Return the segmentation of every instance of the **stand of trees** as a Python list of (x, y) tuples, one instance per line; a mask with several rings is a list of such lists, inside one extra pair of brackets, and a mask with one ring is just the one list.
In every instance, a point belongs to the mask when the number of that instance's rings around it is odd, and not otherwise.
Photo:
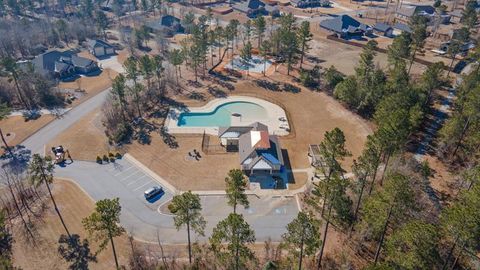
[(5, 103), (8, 107), (18, 109), (34, 109), (42, 107), (52, 108), (64, 105), (64, 97), (55, 91), (53, 82), (33, 72), (33, 68), (29, 66), (22, 68), (17, 64), (13, 58), (8, 56), (0, 59), (0, 103)]

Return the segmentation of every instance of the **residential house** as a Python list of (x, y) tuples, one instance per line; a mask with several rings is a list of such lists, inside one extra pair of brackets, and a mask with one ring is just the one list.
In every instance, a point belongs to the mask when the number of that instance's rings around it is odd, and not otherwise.
[(461, 9), (456, 9), (450, 12), (451, 18), (451, 22), (456, 23), (460, 23), (461, 21), (461, 19), (463, 15), (463, 10)]
[(378, 34), (381, 35), (388, 37), (392, 37), (394, 29), (390, 25), (383, 23), (376, 23), (373, 27), (373, 31)]
[(326, 29), (335, 33), (341, 37), (346, 39), (371, 34), (373, 30), (370, 26), (362, 23), (347, 15), (341, 15), (331, 19), (327, 19), (320, 22), (320, 27)]
[(115, 48), (111, 45), (104, 41), (98, 39), (88, 40), (88, 45), (90, 53), (96, 57), (103, 57), (116, 54), (115, 53)]
[(160, 32), (166, 35), (167, 36), (172, 36), (178, 33), (183, 33), (185, 30), (183, 26), (181, 24), (181, 20), (178, 18), (174, 16), (170, 15), (163, 15), (160, 19), (160, 20), (153, 21), (146, 24), (147, 28), (148, 27), (153, 30), (152, 31), (156, 32)]
[(411, 33), (412, 33), (412, 31), (410, 27), (406, 24), (401, 23), (397, 23), (393, 25), (394, 30), (393, 33), (394, 35), (398, 35), (402, 33), (402, 32)]
[(247, 14), (247, 16), (251, 18), (255, 18), (260, 15), (264, 16), (269, 15), (273, 17), (276, 17), (280, 15), (279, 9), (277, 7), (270, 5), (268, 5), (263, 2), (259, 0), (246, 0), (248, 1), (244, 1), (238, 2), (233, 5), (233, 9), (243, 13)]
[(429, 23), (434, 23), (434, 18), (440, 19), (440, 23), (445, 24), (450, 23), (451, 15), (445, 13), (443, 14), (438, 14), (433, 6), (425, 5), (405, 5), (396, 11), (395, 17), (398, 21), (406, 23), (410, 21), (410, 20), (414, 15), (426, 17)]
[(68, 51), (64, 52), (53, 50), (39, 55), (32, 60), (32, 62), (35, 72), (48, 77), (57, 78), (61, 79), (73, 76), (77, 74), (87, 74), (94, 71), (99, 70), (96, 62), (92, 60), (85, 58), (77, 56), (73, 53)]
[(260, 123), (256, 122), (249, 126), (243, 127), (225, 127), (219, 129), (219, 137), (223, 146), (224, 146), (230, 151), (238, 151), (239, 153), (241, 170), (248, 176), (257, 175), (274, 175), (280, 173), (284, 165), (284, 162), (279, 142), (277, 136), (273, 135), (269, 135), (268, 127)]
[(331, 2), (328, 0), (291, 0), (290, 2), (292, 6), (299, 8), (308, 8), (323, 7), (327, 7), (331, 6)]

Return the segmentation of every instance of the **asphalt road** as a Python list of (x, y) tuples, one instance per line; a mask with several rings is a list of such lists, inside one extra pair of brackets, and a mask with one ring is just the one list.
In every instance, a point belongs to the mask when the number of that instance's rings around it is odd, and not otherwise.
[[(122, 208), (121, 223), (128, 232), (138, 239), (150, 242), (157, 242), (157, 233), (163, 243), (172, 244), (186, 243), (186, 233), (184, 229), (177, 231), (174, 225), (172, 216), (165, 212), (161, 212), (160, 207), (168, 202), (173, 196), (172, 191), (168, 190), (155, 202), (150, 203), (143, 196), (143, 192), (148, 188), (160, 184), (155, 180), (127, 160), (119, 160), (114, 164), (100, 165), (93, 162), (76, 161), (63, 167), (57, 167), (55, 175), (73, 180), (95, 200), (119, 197)], [(252, 195), (249, 196), (250, 206), (247, 210), (240, 207), (239, 213), (243, 214), (246, 220), (255, 231), (257, 241), (264, 241), (270, 238), (275, 241), (279, 241), (287, 225), (299, 213), (295, 197), (275, 197), (269, 196), (260, 198)], [(202, 214), (207, 222), (205, 237), (194, 236), (193, 239), (203, 241), (209, 237), (214, 226), (228, 215), (233, 210), (227, 204), (225, 196), (219, 195), (202, 195), (201, 200), (203, 209)]]
[(41, 129), (29, 137), (24, 141), (21, 144), (32, 151), (32, 154), (39, 153), (44, 155), (44, 145), (51, 141), (59, 134), (64, 131), (69, 127), (94, 110), (102, 105), (109, 91), (106, 90), (88, 99), (67, 112), (61, 116), (57, 119), (51, 122)]

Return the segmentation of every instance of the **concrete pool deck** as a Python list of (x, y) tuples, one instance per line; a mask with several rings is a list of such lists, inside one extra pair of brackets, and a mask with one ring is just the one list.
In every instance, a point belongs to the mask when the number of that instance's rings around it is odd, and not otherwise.
[[(183, 110), (175, 108), (171, 108), (165, 121), (165, 125), (169, 133), (192, 134), (201, 134), (205, 133), (211, 135), (217, 136), (218, 134), (219, 127), (200, 127), (178, 126), (178, 121), (181, 113), (187, 112), (192, 113), (206, 113), (213, 112), (215, 109), (223, 104), (233, 102), (247, 102), (254, 103), (264, 108), (267, 114), (266, 117), (239, 117), (231, 116), (231, 126), (247, 126), (257, 122), (267, 125), (271, 135), (285, 136), (289, 134), (290, 126), (285, 111), (279, 106), (265, 100), (257, 98), (245, 96), (230, 96), (225, 98), (217, 98), (200, 107), (189, 107)], [(285, 119), (288, 121), (282, 121), (279, 119)]]

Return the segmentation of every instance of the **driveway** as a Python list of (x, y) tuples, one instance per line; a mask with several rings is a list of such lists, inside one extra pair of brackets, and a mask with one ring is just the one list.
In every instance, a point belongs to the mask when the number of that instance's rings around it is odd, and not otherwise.
[[(149, 242), (155, 242), (157, 238), (157, 232), (162, 242), (170, 244), (182, 244), (186, 242), (186, 232), (184, 228), (177, 232), (173, 222), (173, 218), (170, 214), (161, 212), (160, 207), (172, 198), (173, 192), (165, 187), (165, 192), (161, 198), (152, 203), (147, 202), (142, 194), (148, 187), (161, 184), (126, 159), (121, 159), (114, 164), (100, 165), (93, 162), (77, 161), (64, 167), (56, 167), (56, 176), (70, 179), (74, 181), (96, 201), (101, 199), (119, 197), (122, 208), (121, 223), (124, 228), (137, 239)], [(274, 241), (280, 241), (287, 224), (299, 213), (295, 197), (266, 196), (260, 198), (252, 195), (249, 196), (250, 206), (247, 210), (240, 207), (239, 213), (243, 214), (246, 220), (255, 231), (257, 241), (264, 241), (270, 238)], [(203, 209), (202, 214), (207, 222), (205, 238), (194, 236), (193, 239), (201, 241), (207, 240), (216, 224), (227, 216), (233, 209), (228, 205), (224, 196), (220, 195), (200, 195)]]
[(104, 68), (109, 68), (119, 73), (124, 73), (125, 71), (124, 67), (118, 61), (118, 59), (116, 55), (115, 56), (111, 56), (107, 58), (102, 59), (98, 59), (98, 64), (101, 68), (106, 69)]

